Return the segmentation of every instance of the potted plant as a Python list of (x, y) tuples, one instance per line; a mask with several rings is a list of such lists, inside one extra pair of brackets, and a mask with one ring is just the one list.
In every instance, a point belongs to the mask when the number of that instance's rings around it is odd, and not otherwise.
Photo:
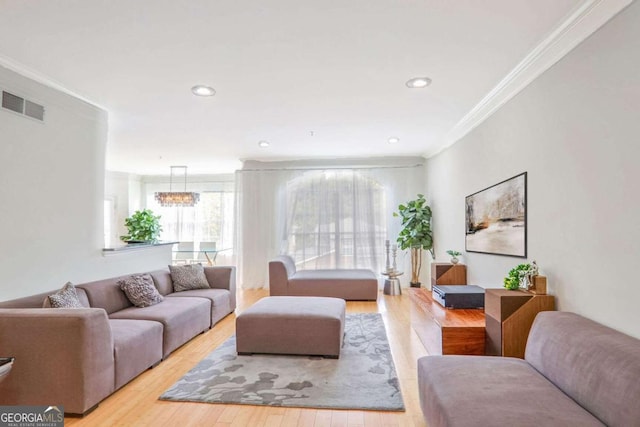
[(156, 216), (150, 209), (145, 209), (141, 211), (137, 211), (132, 215), (125, 219), (125, 224), (128, 229), (128, 234), (120, 237), (124, 241), (131, 243), (147, 243), (156, 242), (162, 230), (162, 228), (159, 222), (160, 216)]
[(418, 194), (417, 199), (398, 205), (398, 212), (394, 212), (393, 215), (402, 219), (402, 228), (397, 239), (400, 249), (405, 250), (410, 249), (411, 253), (411, 266), (412, 270), (410, 283), (412, 287), (420, 287), (420, 283), (419, 278), (422, 265), (422, 254), (423, 250), (429, 250), (435, 260), (435, 255), (433, 249), (433, 236), (431, 226), (432, 210), (427, 204), (423, 194)]
[[(531, 276), (537, 274), (537, 266), (528, 263), (524, 263), (518, 265), (509, 271), (507, 276), (504, 279), (504, 288), (511, 290), (516, 290), (521, 287), (528, 288), (529, 282)], [(524, 286), (521, 285), (524, 283)]]
[(458, 256), (462, 255), (462, 253), (458, 251), (452, 250), (447, 250), (446, 253), (452, 257), (451, 259), (451, 263), (453, 264), (457, 264), (459, 261)]

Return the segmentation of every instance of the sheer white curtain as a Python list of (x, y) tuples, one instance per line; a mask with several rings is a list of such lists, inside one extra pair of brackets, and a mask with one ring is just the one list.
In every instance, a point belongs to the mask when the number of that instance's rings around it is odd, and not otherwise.
[(282, 238), (285, 243), (285, 253), (293, 257), (299, 269), (346, 268), (366, 268), (377, 270), (384, 264), (384, 241), (387, 235), (384, 215), (385, 209), (385, 189), (379, 182), (366, 175), (366, 171), (339, 169), (341, 170), (316, 170), (307, 172), (287, 182), (286, 187), (285, 204), (287, 213), (285, 227)]
[[(399, 231), (399, 219), (391, 217), (399, 204), (424, 191), (425, 184), (423, 158), (413, 158), (405, 165), (386, 159), (388, 165), (373, 167), (316, 166), (306, 167), (293, 162), (283, 166), (271, 163), (250, 162), (250, 166), (236, 172), (237, 217), (236, 246), (239, 256), (237, 260), (239, 285), (245, 288), (268, 287), (268, 261), (279, 254), (289, 254), (295, 258), (300, 268), (369, 268), (377, 272), (385, 266), (384, 241), (388, 239), (394, 241)], [(404, 255), (399, 253), (398, 263), (402, 266)]]

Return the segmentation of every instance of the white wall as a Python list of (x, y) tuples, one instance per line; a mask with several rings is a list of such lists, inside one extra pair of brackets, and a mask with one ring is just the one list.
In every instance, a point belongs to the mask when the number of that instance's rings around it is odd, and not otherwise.
[(121, 242), (120, 237), (129, 233), (125, 224), (125, 219), (141, 208), (141, 195), (142, 181), (141, 176), (124, 172), (106, 171), (105, 176), (105, 190), (104, 197), (113, 201), (111, 244), (112, 246)]
[(0, 88), (45, 106), (45, 123), (33, 120), (0, 108), (0, 301), (61, 287), (67, 281), (80, 282), (166, 266), (170, 259), (170, 252), (147, 254), (140, 253), (107, 257), (102, 257), (103, 237), (103, 210), (105, 147), (107, 138), (107, 113), (98, 108), (0, 67)]
[[(435, 242), (439, 260), (447, 260), (446, 249), (464, 249), (464, 200), (466, 196), (524, 171), (528, 171), (528, 260), (536, 260), (548, 278), (550, 293), (556, 295), (559, 309), (576, 312), (640, 338), (640, 286), (635, 269), (638, 263), (640, 235), (640, 199), (639, 195), (640, 172), (640, 4), (635, 2), (504, 106), (498, 112), (451, 148), (428, 161), (427, 168), (428, 195), (434, 211)], [(500, 287), (508, 270), (525, 259), (465, 252), (469, 283), (489, 287)]]

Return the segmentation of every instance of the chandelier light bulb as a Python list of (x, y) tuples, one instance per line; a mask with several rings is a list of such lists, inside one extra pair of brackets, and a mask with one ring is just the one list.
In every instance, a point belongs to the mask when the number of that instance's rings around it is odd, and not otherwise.
[[(193, 207), (200, 199), (200, 194), (195, 192), (186, 192), (187, 166), (171, 166), (170, 183), (170, 187), (169, 192), (155, 192), (155, 200), (163, 207)], [(176, 169), (184, 169), (184, 191), (178, 192), (172, 191), (174, 171)]]

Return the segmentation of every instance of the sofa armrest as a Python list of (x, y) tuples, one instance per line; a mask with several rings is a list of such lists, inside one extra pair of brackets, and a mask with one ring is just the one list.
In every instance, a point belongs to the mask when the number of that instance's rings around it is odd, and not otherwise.
[(63, 405), (66, 413), (83, 414), (89, 410), (114, 391), (115, 378), (113, 340), (106, 312), (97, 308), (81, 309), (0, 309), (0, 348), (3, 353), (16, 357), (12, 371), (0, 385), (0, 405)]
[(269, 262), (269, 291), (271, 296), (288, 296), (288, 285), (289, 275), (284, 261), (280, 259), (276, 259)]
[(234, 266), (214, 266), (204, 268), (206, 278), (211, 288), (222, 289), (226, 289), (230, 291), (231, 310), (235, 310), (236, 306), (236, 271)]

